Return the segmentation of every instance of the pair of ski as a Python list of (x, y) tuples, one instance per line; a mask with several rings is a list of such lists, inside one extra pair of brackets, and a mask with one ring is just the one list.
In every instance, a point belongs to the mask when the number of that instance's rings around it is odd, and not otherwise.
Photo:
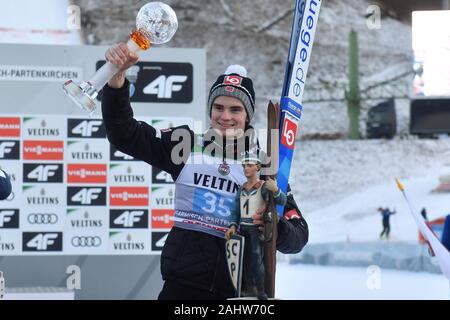
[[(285, 73), (280, 103), (273, 104), (270, 100), (267, 110), (267, 152), (270, 159), (269, 172), (266, 176), (276, 177), (278, 186), (287, 195), (289, 177), (299, 120), (301, 119), (302, 101), (306, 77), (308, 69), (322, 0), (296, 0), (295, 9)], [(271, 217), (271, 223), (267, 224), (265, 234), (271, 236), (270, 240), (265, 243), (264, 255), (265, 275), (265, 289), (269, 298), (275, 298), (276, 249), (277, 235), (277, 220), (283, 217), (284, 206), (275, 206), (273, 197), (267, 207), (267, 212)], [(234, 268), (242, 266), (243, 251), (243, 239), (238, 236), (227, 245), (227, 250), (234, 242), (234, 248), (240, 244), (242, 246), (235, 260)], [(230, 271), (237, 290), (237, 297), (240, 297), (240, 280), (243, 275), (241, 270)]]

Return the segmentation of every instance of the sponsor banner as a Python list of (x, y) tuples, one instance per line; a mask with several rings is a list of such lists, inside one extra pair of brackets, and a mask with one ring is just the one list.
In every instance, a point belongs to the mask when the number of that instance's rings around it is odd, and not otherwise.
[(149, 205), (149, 191), (148, 187), (110, 187), (110, 206), (138, 206), (145, 207)]
[(149, 223), (148, 222), (149, 217), (147, 209), (110, 209), (110, 220), (109, 227), (112, 229), (137, 229), (148, 228)]
[(23, 183), (63, 183), (63, 164), (53, 163), (23, 163)]
[(67, 121), (67, 137), (70, 138), (84, 139), (89, 138), (99, 138), (103, 139), (106, 138), (106, 130), (103, 124), (103, 119), (74, 119), (69, 118)]
[(113, 145), (110, 145), (110, 161), (140, 161), (139, 159), (135, 159), (135, 158), (116, 149)]
[(63, 230), (64, 226), (65, 211), (65, 207), (61, 206), (32, 207), (28, 206), (21, 207), (20, 221), (21, 229), (28, 231), (59, 231)]
[(19, 117), (0, 117), (0, 137), (10, 137), (19, 138), (21, 135), (21, 118)]
[(172, 184), (175, 182), (174, 181), (171, 175), (164, 171), (158, 168), (154, 167), (152, 167), (152, 183), (155, 184)]
[(6, 229), (1, 229), (0, 236), (0, 256), (13, 255), (18, 255), (22, 253), (21, 250), (21, 239), (20, 235), (21, 235), (19, 231), (8, 230)]
[(106, 187), (96, 186), (68, 186), (67, 189), (67, 206), (106, 206)]
[(20, 141), (18, 140), (0, 140), (0, 160), (16, 160), (20, 159)]
[(146, 163), (140, 162), (142, 163), (114, 163), (109, 165), (109, 175), (108, 180), (110, 185), (132, 185), (137, 186), (139, 185), (146, 186), (150, 185), (151, 179), (151, 167)]
[(162, 251), (163, 248), (169, 232), (168, 231), (166, 232), (152, 232), (151, 235), (151, 245), (152, 251)]
[[(173, 103), (191, 103), (193, 99), (193, 65), (190, 63), (168, 62), (152, 62), (140, 61), (127, 71), (127, 77), (130, 82), (130, 91), (129, 93), (131, 102), (138, 102)], [(96, 68), (98, 69), (106, 62), (104, 61), (97, 61)], [(101, 93), (97, 99), (101, 100)]]
[(153, 209), (151, 212), (151, 225), (152, 229), (169, 229), (173, 227), (174, 223), (174, 210), (170, 209)]
[(64, 141), (48, 141), (38, 140), (34, 141), (30, 140), (23, 140), (23, 160), (64, 160)]
[(0, 81), (27, 81), (50, 82), (65, 82), (68, 78), (78, 82), (83, 80), (83, 73), (81, 68), (58, 66), (40, 66), (18, 65), (0, 65)]
[(62, 252), (63, 246), (62, 232), (22, 232), (22, 252), (40, 252), (44, 253), (51, 252)]
[(151, 241), (150, 232), (147, 230), (128, 230), (124, 231), (109, 231), (109, 254), (147, 254), (151, 252)]
[(26, 140), (62, 140), (66, 138), (66, 133), (65, 118), (61, 117), (49, 117), (39, 116), (37, 117), (24, 117), (22, 124), (22, 138)]
[[(0, 202), (0, 255), (33, 255), (90, 254), (94, 255), (113, 254), (159, 254), (168, 232), (173, 225), (175, 188), (173, 179), (169, 174), (116, 150), (108, 142), (102, 119), (96, 118), (33, 115), (22, 117), (3, 115), (0, 119), (0, 168), (6, 171), (11, 179), (13, 189), (9, 198)], [(156, 118), (139, 116), (137, 119), (162, 130), (184, 124), (193, 125), (189, 118)], [(73, 237), (99, 237), (101, 244), (97, 238), (81, 239)]]
[(107, 164), (67, 164), (67, 183), (82, 183), (105, 184), (107, 181)]
[(108, 230), (94, 231), (87, 231), (83, 230), (75, 231), (70, 231), (65, 231), (64, 236), (64, 250), (66, 254), (75, 254), (79, 255), (88, 254), (94, 254), (103, 253), (108, 250)]
[(2, 209), (4, 208), (0, 209), (0, 228), (3, 232), (4, 229), (18, 229), (19, 227), (19, 219), (20, 221), (19, 214), (19, 209)]
[(66, 190), (59, 185), (53, 184), (42, 184), (38, 185), (22, 185), (22, 206), (36, 206), (43, 207), (66, 206)]
[(65, 155), (66, 161), (74, 163), (94, 163), (107, 162), (108, 160), (109, 145), (106, 141), (98, 140), (67, 140), (66, 143), (66, 148)]
[(151, 203), (153, 208), (173, 209), (175, 204), (174, 196), (175, 192), (175, 185), (165, 185), (161, 186), (155, 186), (151, 188)]
[(82, 230), (108, 230), (108, 209), (99, 207), (84, 207), (82, 208), (67, 208), (65, 218), (65, 230), (71, 230), (75, 231)]

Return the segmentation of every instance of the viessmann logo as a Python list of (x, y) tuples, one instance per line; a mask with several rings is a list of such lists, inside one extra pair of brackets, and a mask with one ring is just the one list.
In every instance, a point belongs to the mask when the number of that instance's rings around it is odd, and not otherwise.
[(23, 143), (23, 158), (26, 160), (64, 160), (64, 145), (63, 141), (37, 141), (25, 140)]
[(107, 183), (107, 164), (67, 164), (67, 183)]
[(174, 210), (166, 209), (156, 209), (152, 210), (152, 229), (169, 229), (173, 227), (174, 223)]
[(20, 137), (20, 120), (22, 120), (18, 117), (3, 117), (1, 118), (0, 119), (0, 137)]
[(149, 202), (149, 194), (148, 187), (110, 187), (110, 206), (148, 206)]

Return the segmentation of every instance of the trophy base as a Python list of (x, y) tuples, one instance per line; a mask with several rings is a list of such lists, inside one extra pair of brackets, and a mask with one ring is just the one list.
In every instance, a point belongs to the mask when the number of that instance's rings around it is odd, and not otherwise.
[(99, 93), (93, 88), (91, 84), (87, 82), (83, 82), (80, 86), (71, 80), (69, 80), (63, 84), (63, 89), (66, 94), (77, 106), (91, 114), (95, 111), (96, 105), (94, 100)]

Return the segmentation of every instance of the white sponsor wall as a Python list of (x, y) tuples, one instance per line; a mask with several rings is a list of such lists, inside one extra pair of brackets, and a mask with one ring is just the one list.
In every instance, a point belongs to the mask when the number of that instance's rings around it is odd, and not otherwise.
[[(169, 174), (122, 153), (109, 144), (99, 111), (91, 118), (73, 104), (62, 92), (62, 84), (69, 76), (79, 81), (92, 74), (103, 62), (104, 47), (84, 47), (0, 45), (0, 87), (2, 91), (2, 103), (0, 109), (0, 167), (10, 174), (13, 184), (13, 194), (5, 201), (0, 202), (0, 256), (20, 255), (126, 255), (159, 254), (168, 232), (173, 225), (174, 185)], [(136, 118), (160, 129), (186, 124), (193, 128), (195, 122), (204, 124), (205, 110), (205, 54), (203, 50), (183, 49), (156, 49), (144, 54), (130, 75), (130, 95)]]

